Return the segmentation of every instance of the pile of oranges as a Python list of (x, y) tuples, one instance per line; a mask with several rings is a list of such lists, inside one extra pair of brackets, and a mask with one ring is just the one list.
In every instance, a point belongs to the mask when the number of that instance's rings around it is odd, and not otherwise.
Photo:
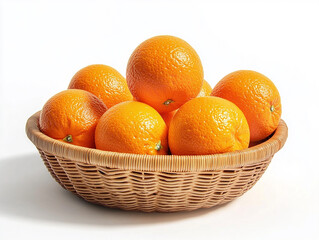
[(78, 71), (71, 80), (68, 89), (56, 94), (46, 102), (40, 114), (39, 125), (41, 132), (55, 139), (80, 146), (116, 152), (157, 155), (169, 154), (180, 155), (190, 155), (223, 153), (248, 148), (250, 143), (256, 144), (270, 136), (277, 128), (281, 115), (281, 104), (279, 92), (271, 80), (258, 72), (247, 70), (236, 71), (225, 76), (213, 89), (204, 79), (204, 74), (201, 61), (195, 50), (186, 42), (179, 38), (171, 36), (156, 36), (141, 43), (134, 51), (129, 59), (126, 71), (126, 79), (117, 71), (111, 67), (102, 64), (90, 65)]

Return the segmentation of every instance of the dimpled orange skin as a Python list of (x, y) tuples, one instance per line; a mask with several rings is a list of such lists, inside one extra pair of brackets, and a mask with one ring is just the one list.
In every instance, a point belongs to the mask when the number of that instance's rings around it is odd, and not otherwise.
[(175, 111), (164, 113), (161, 114), (161, 115), (167, 126), (169, 129), (170, 123), (177, 110), (173, 110)]
[(96, 128), (95, 141), (97, 148), (103, 150), (117, 152), (156, 155), (162, 155), (167, 154), (168, 150), (167, 135), (167, 128), (165, 122), (156, 110), (144, 103), (133, 101), (128, 101), (116, 105), (109, 109), (101, 118)]
[[(210, 96), (212, 91), (212, 89), (209, 83), (205, 80), (203, 80), (203, 85), (200, 91), (200, 93), (196, 96), (199, 97)], [(165, 122), (168, 127), (170, 126), (170, 123), (177, 110), (174, 110), (174, 111), (162, 113), (161, 115)]]
[(203, 69), (200, 58), (194, 49), (185, 41), (176, 37), (164, 35), (165, 36), (157, 36), (149, 39), (140, 44), (133, 52), (128, 62), (126, 74), (127, 83), (130, 90), (133, 95), (138, 101), (146, 103), (156, 109), (159, 113), (168, 112), (175, 110), (189, 100), (196, 97), (202, 88), (203, 80)]
[(121, 102), (128, 101), (132, 101), (133, 97), (128, 88), (126, 80), (118, 71), (111, 67), (106, 65), (100, 64), (94, 64), (83, 68), (76, 73), (73, 77), (69, 85), (68, 89), (82, 89), (91, 92), (103, 101), (105, 105), (109, 108)]
[(212, 91), (212, 87), (210, 85), (205, 79), (203, 82), (203, 85), (201, 89), (199, 94), (196, 96), (199, 97), (210, 96)]
[(183, 105), (176, 113), (171, 122), (169, 130), (169, 146), (172, 154), (177, 155), (201, 155), (222, 153), (245, 149), (249, 146), (249, 140), (250, 136), (248, 124), (242, 111), (234, 104), (227, 100), (220, 98), (207, 96), (209, 97), (201, 97), (193, 99)]
[(249, 70), (240, 70), (229, 74), (222, 79), (214, 88), (212, 92), (212, 96), (222, 97), (223, 98), (231, 101), (237, 105), (244, 113), (248, 122), (251, 133), (250, 132), (252, 142), (260, 141), (264, 139), (274, 132), (278, 125), (281, 117), (282, 108), (281, 107), (281, 101), (279, 93), (276, 87), (270, 79), (263, 75), (257, 72)]
[[(40, 130), (49, 137), (76, 145), (86, 147), (93, 148), (95, 147), (94, 138), (95, 128), (99, 119), (107, 109), (103, 102), (94, 95), (84, 90), (70, 89), (71, 90), (66, 90), (59, 93), (50, 98), (45, 104), (40, 114), (39, 123)], [(71, 136), (71, 138), (66, 138), (67, 136)], [(72, 142), (69, 141), (72, 137)]]

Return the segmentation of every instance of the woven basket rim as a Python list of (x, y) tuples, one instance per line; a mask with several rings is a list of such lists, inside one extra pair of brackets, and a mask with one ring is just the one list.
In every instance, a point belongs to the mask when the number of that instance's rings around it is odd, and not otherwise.
[(267, 140), (255, 146), (243, 150), (220, 154), (204, 155), (147, 155), (124, 153), (105, 151), (73, 145), (51, 138), (41, 132), (38, 126), (40, 111), (31, 116), (27, 121), (26, 126), (26, 134), (33, 144), (39, 149), (53, 155), (80, 163), (92, 164), (96, 166), (122, 169), (123, 170), (150, 171), (185, 172), (192, 172), (216, 170), (233, 169), (247, 165), (257, 163), (271, 157), (283, 147), (288, 136), (288, 127), (284, 121), (280, 120), (278, 127), (272, 136)]

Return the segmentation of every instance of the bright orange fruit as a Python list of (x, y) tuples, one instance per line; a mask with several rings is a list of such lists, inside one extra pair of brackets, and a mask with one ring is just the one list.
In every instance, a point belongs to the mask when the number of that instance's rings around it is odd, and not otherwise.
[(202, 88), (203, 80), (203, 68), (199, 57), (195, 50), (186, 42), (179, 38), (172, 36), (156, 36), (145, 41), (138, 46), (132, 54), (128, 62), (126, 75), (128, 86), (133, 95), (138, 101), (146, 103), (154, 108), (161, 113), (174, 111), (189, 100), (196, 97)]
[(121, 102), (133, 100), (133, 97), (129, 90), (127, 85), (126, 80), (118, 71), (111, 67), (106, 65), (100, 64), (94, 64), (83, 68), (76, 73), (73, 77), (69, 85), (68, 89), (82, 89), (91, 92), (103, 101), (105, 105), (109, 108)]
[(212, 96), (222, 97), (223, 98), (231, 101), (237, 105), (244, 113), (249, 124), (251, 140), (253, 142), (262, 140), (269, 136), (278, 126), (282, 111), (280, 95), (276, 87), (272, 81), (261, 73), (249, 70), (240, 70), (229, 74), (222, 79), (214, 88), (212, 92)]
[(40, 114), (39, 125), (41, 131), (48, 136), (55, 139), (77, 145), (91, 148), (95, 148), (94, 139), (94, 133), (97, 122), (106, 110), (106, 107), (103, 102), (99, 100), (96, 96), (84, 90), (72, 89), (66, 90), (59, 93), (50, 98), (45, 104)]
[[(210, 96), (212, 91), (212, 89), (209, 83), (205, 80), (203, 80), (203, 85), (201, 89), (199, 94), (196, 96), (199, 97)], [(165, 122), (168, 127), (170, 126), (170, 123), (173, 117), (178, 109), (170, 112), (165, 112), (161, 114), (161, 115)]]
[(212, 87), (210, 85), (205, 79), (203, 82), (203, 85), (201, 89), (199, 94), (196, 96), (199, 97), (210, 96), (212, 91)]
[(175, 110), (171, 112), (162, 113), (161, 115), (167, 126), (168, 128), (170, 125), (170, 123), (177, 110)]
[(133, 101), (128, 101), (116, 105), (109, 109), (101, 118), (96, 128), (95, 141), (97, 148), (102, 150), (127, 153), (147, 154), (154, 155), (160, 155), (167, 154), (168, 150), (167, 135), (167, 128), (165, 122), (156, 110), (144, 103)]
[(248, 148), (250, 135), (247, 121), (243, 113), (236, 105), (229, 101), (221, 98), (213, 97), (208, 97), (201, 97), (190, 100), (181, 107), (179, 109), (172, 119), (169, 130), (169, 146), (172, 154), (179, 155), (194, 155), (222, 153)]

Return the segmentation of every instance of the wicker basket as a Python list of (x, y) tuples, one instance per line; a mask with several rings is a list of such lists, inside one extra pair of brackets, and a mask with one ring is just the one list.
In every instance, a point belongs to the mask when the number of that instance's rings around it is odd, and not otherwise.
[(29, 118), (26, 125), (26, 132), (29, 138), (37, 148), (47, 168), (55, 180), (64, 188), (90, 202), (106, 206), (128, 210), (171, 212), (207, 208), (228, 202), (242, 195), (254, 185), (266, 170), (274, 154), (282, 148), (287, 138), (288, 130), (285, 122), (281, 120), (277, 130), (267, 141), (245, 150), (222, 154), (189, 156), (166, 155), (160, 156), (144, 155), (110, 152), (76, 146), (52, 139), (40, 132), (38, 126), (39, 112)]

